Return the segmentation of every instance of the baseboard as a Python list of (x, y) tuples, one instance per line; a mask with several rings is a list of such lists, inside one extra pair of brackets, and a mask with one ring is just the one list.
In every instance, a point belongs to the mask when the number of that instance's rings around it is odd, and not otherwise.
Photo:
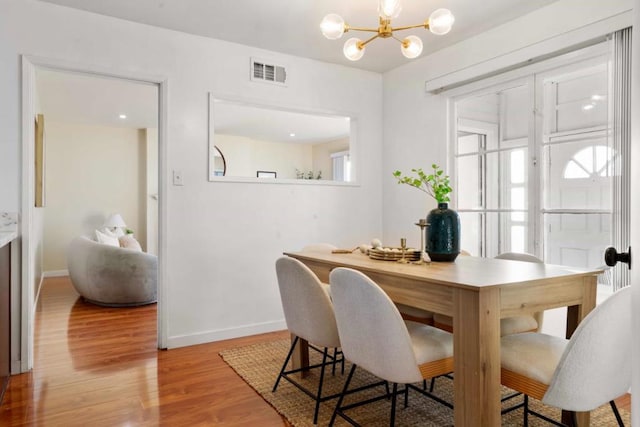
[(55, 277), (59, 277), (68, 276), (69, 274), (68, 270), (53, 270), (49, 271), (45, 271), (43, 272), (43, 276), (44, 278)]
[(287, 328), (284, 320), (276, 321), (247, 325), (235, 328), (222, 329), (218, 330), (201, 332), (193, 334), (168, 337), (167, 344), (169, 349), (201, 344), (253, 335), (270, 332), (279, 331)]

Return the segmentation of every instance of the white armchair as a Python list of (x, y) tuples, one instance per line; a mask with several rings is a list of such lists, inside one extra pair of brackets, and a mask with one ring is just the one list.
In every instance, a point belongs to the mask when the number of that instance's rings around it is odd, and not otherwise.
[(68, 248), (67, 259), (69, 274), (73, 285), (78, 292), (85, 300), (98, 305), (117, 307), (124, 306), (135, 306), (153, 303), (157, 301), (157, 256), (134, 250), (101, 244), (86, 237), (82, 236), (73, 239)]

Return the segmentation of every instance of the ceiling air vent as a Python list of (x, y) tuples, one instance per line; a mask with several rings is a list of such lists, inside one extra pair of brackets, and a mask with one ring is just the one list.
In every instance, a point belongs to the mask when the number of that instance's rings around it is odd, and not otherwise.
[(287, 77), (285, 67), (278, 65), (270, 64), (266, 61), (254, 58), (251, 58), (251, 80), (270, 83), (285, 86), (286, 78)]

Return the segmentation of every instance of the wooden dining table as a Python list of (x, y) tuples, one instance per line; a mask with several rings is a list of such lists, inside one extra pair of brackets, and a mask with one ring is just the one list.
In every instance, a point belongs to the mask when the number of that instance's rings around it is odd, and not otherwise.
[[(467, 256), (460, 256), (453, 262), (435, 262), (418, 265), (372, 259), (361, 253), (335, 254), (306, 252), (286, 252), (285, 255), (298, 259), (313, 271), (321, 281), (329, 283), (329, 273), (336, 267), (346, 267), (361, 271), (382, 287), (394, 302), (453, 317), (454, 351), (454, 421), (456, 426), (497, 426), (501, 425), (500, 348), (500, 318), (528, 314), (558, 307), (567, 307), (566, 338), (570, 337), (582, 319), (595, 307), (597, 275), (603, 270), (574, 268), (556, 265)], [(589, 412), (572, 414), (566, 410), (562, 415), (564, 423), (570, 422), (574, 414), (579, 426), (589, 426)], [(303, 344), (300, 348), (298, 363), (303, 366), (308, 362), (307, 347)]]

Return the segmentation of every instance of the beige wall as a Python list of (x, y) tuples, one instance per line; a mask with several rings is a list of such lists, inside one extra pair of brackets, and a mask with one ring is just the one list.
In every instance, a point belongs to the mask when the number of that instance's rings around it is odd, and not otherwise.
[(215, 134), (215, 144), (224, 155), (227, 168), (226, 177), (256, 177), (256, 171), (276, 171), (278, 178), (296, 179), (296, 168), (307, 172), (312, 166), (312, 149), (310, 145), (291, 143), (278, 143), (262, 141), (244, 137), (228, 135)]
[(332, 180), (333, 176), (333, 162), (331, 156), (331, 154), (338, 152), (347, 151), (349, 150), (349, 137), (325, 143), (313, 145), (313, 171), (317, 174), (318, 171), (322, 171), (322, 180)]
[(278, 178), (296, 179), (296, 169), (306, 173), (311, 170), (317, 175), (318, 171), (322, 171), (322, 180), (332, 180), (332, 164), (331, 153), (349, 150), (349, 138), (342, 139), (314, 145), (295, 143), (281, 143), (269, 142), (231, 135), (215, 134), (215, 144), (220, 150), (226, 159), (226, 177), (256, 177), (256, 171), (260, 170), (267, 171), (276, 171)]
[(116, 212), (121, 214), (129, 228), (133, 229), (143, 248), (147, 242), (139, 236), (146, 236), (146, 213), (144, 208), (146, 192), (146, 153), (145, 134), (135, 129), (102, 127), (55, 122), (48, 120), (46, 126), (45, 142), (46, 146), (45, 169), (46, 201), (44, 227), (44, 271), (66, 270), (66, 248), (73, 237), (80, 235), (94, 235), (94, 229), (101, 227), (108, 214)]

